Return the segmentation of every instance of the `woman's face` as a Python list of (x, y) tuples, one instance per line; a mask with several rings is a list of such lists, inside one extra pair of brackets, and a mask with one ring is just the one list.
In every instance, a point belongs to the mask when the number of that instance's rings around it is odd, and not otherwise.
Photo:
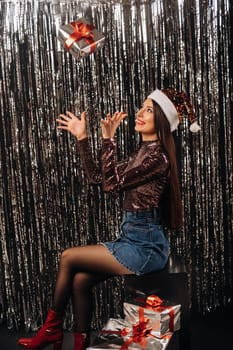
[(144, 141), (151, 140), (153, 140), (157, 139), (157, 134), (155, 128), (154, 116), (154, 112), (153, 103), (151, 99), (146, 99), (143, 103), (141, 109), (137, 112), (136, 117), (136, 121), (135, 130), (141, 133), (143, 142)]

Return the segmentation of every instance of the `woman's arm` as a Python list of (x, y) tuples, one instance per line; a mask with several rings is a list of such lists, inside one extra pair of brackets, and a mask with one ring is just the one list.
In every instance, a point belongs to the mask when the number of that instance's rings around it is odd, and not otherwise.
[(94, 184), (101, 184), (102, 182), (102, 177), (100, 165), (99, 167), (94, 160), (92, 155), (92, 151), (89, 143), (88, 138), (85, 138), (77, 141), (77, 146), (83, 166), (88, 179), (89, 183)]
[(116, 146), (114, 140), (104, 140), (103, 143), (101, 160), (102, 170), (102, 182), (104, 191), (116, 191), (127, 190), (141, 185), (154, 179), (168, 175), (169, 171), (169, 162), (167, 157), (160, 145), (149, 145), (143, 147), (129, 159), (127, 163), (125, 161), (121, 162), (116, 162)]
[(101, 184), (102, 180), (101, 169), (97, 165), (94, 160), (92, 155), (92, 151), (88, 141), (87, 133), (86, 120), (86, 114), (84, 111), (81, 115), (81, 118), (76, 117), (72, 112), (67, 111), (66, 114), (60, 114), (59, 118), (55, 120), (59, 123), (58, 129), (66, 130), (76, 137), (78, 144), (78, 148), (82, 163), (84, 167), (87, 176), (90, 183), (95, 184)]
[[(102, 183), (103, 179), (101, 168), (97, 166), (97, 165), (93, 159), (92, 152), (89, 144), (87, 135), (86, 118), (86, 114), (87, 113), (83, 112), (80, 119), (67, 110), (66, 114), (60, 114), (59, 118), (55, 120), (59, 123), (58, 129), (66, 130), (76, 137), (78, 142), (78, 148), (81, 159), (87, 176), (90, 183), (94, 184), (98, 184)], [(115, 112), (112, 117), (109, 113), (105, 119), (101, 119), (102, 135), (103, 139), (103, 148), (105, 151), (105, 160), (112, 157), (112, 149), (109, 150), (111, 152), (108, 156), (108, 149), (104, 144), (109, 142), (111, 143), (116, 131), (122, 120), (127, 117), (127, 114), (123, 112)], [(117, 163), (118, 173), (120, 173), (127, 167), (128, 161), (124, 159), (124, 161)], [(118, 186), (117, 181), (113, 185), (115, 190)], [(116, 160), (114, 155), (114, 164), (116, 164)], [(114, 179), (112, 176), (111, 178), (112, 182)], [(111, 172), (111, 168), (107, 173)], [(105, 176), (107, 171), (104, 171)], [(106, 169), (103, 166), (102, 169)], [(102, 155), (103, 158), (103, 152)]]

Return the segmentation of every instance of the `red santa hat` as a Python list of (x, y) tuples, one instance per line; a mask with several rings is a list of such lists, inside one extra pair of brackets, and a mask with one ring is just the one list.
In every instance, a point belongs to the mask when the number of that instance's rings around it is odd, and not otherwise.
[(170, 125), (171, 131), (172, 132), (177, 129), (178, 125), (182, 120), (184, 116), (188, 116), (189, 120), (191, 124), (190, 127), (190, 131), (197, 132), (201, 129), (197, 122), (197, 118), (194, 111), (193, 107), (187, 95), (183, 91), (181, 92), (176, 91), (175, 89), (168, 88), (166, 89), (160, 89), (162, 90), (157, 89), (150, 94), (147, 98), (149, 98), (156, 102), (161, 108), (168, 120)]

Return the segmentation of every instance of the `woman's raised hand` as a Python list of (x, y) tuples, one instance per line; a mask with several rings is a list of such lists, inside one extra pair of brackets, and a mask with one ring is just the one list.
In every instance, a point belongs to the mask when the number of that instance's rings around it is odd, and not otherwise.
[(126, 118), (127, 116), (128, 115), (124, 112), (115, 112), (112, 117), (110, 114), (107, 114), (107, 115), (106, 119), (101, 119), (102, 130), (102, 134), (103, 138), (113, 138), (115, 134), (116, 130), (120, 124), (122, 120)]
[(68, 111), (67, 110), (66, 114), (60, 114), (56, 120), (60, 125), (56, 128), (68, 131), (72, 134), (79, 140), (83, 139), (87, 137), (86, 119), (86, 115), (85, 111), (81, 113), (81, 117), (80, 119), (77, 117), (72, 113)]

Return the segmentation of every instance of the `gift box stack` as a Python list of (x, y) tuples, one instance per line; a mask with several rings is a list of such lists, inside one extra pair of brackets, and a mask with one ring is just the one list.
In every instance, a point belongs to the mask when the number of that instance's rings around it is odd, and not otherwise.
[(89, 55), (95, 51), (103, 47), (105, 40), (105, 36), (100, 32), (91, 24), (85, 18), (81, 18), (74, 21), (63, 25), (59, 28), (58, 35), (58, 39), (66, 50), (76, 59), (78, 60)]
[[(174, 305), (161, 299), (156, 295), (140, 295), (124, 303), (124, 319), (109, 319), (107, 323), (100, 332), (99, 339), (102, 340), (99, 344), (87, 348), (88, 350), (109, 349), (132, 350), (140, 349), (153, 350), (168, 350), (173, 337), (180, 328), (180, 313), (181, 305)], [(175, 350), (174, 346), (171, 350)]]

